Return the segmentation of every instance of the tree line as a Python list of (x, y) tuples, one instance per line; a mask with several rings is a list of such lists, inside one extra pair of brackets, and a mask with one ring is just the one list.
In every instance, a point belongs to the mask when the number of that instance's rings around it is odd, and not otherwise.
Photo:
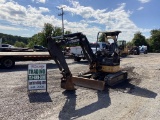
[(29, 38), (26, 37), (16, 36), (6, 34), (0, 33), (0, 38), (2, 38), (2, 43), (5, 44), (9, 44), (14, 45), (18, 47), (26, 47), (27, 43), (28, 45)]
[[(47, 47), (47, 42), (46, 40), (48, 36), (53, 36), (51, 37), (57, 36), (61, 36), (62, 34), (62, 28), (58, 27), (54, 27), (53, 25), (49, 23), (46, 23), (45, 22), (44, 27), (41, 32), (38, 33), (33, 35), (32, 37), (24, 37), (16, 36), (0, 33), (0, 38), (2, 38), (2, 43), (5, 44), (10, 44), (16, 47), (21, 47), (25, 48), (23, 47), (33, 48), (34, 45), (41, 45), (45, 47)], [(70, 31), (65, 31), (65, 34), (69, 34), (72, 32)]]
[[(34, 45), (43, 45), (41, 46), (47, 47), (47, 40), (46, 42), (47, 37), (52, 36), (50, 37), (60, 36), (64, 33), (62, 33), (62, 28), (53, 26), (53, 25), (49, 23), (45, 23), (44, 26), (43, 30), (40, 32), (32, 36), (31, 39), (29, 39), (28, 47), (32, 48)], [(65, 31), (64, 35), (65, 34), (69, 34), (72, 32), (70, 31)]]
[(146, 40), (145, 36), (143, 36), (141, 32), (139, 32), (135, 33), (133, 39), (129, 42), (127, 44), (128, 47), (133, 46), (139, 46), (146, 45), (148, 48), (149, 52), (160, 52), (160, 29), (153, 29), (155, 30), (151, 30), (150, 33), (151, 34), (150, 38), (147, 38)]
[[(64, 33), (62, 33), (62, 28), (60, 27), (56, 27), (49, 23), (45, 23), (43, 28), (42, 31), (36, 34), (35, 34), (31, 37), (24, 37), (9, 35), (1, 33), (0, 34), (0, 38), (2, 38), (2, 43), (5, 43), (13, 45), (17, 47), (24, 47), (33, 48), (34, 45), (41, 45), (45, 47), (47, 47), (47, 42), (46, 40), (48, 36), (52, 36), (52, 37), (56, 36), (60, 36)], [(134, 46), (140, 46), (144, 45), (148, 46), (149, 53), (150, 52), (160, 52), (160, 29), (154, 29), (150, 31), (151, 36), (149, 37), (151, 38), (145, 38), (145, 36), (143, 36), (141, 32), (136, 32), (134, 35), (133, 39), (131, 41), (127, 42), (127, 46), (129, 47)], [(104, 37), (102, 34), (99, 39), (102, 41), (103, 41)], [(65, 31), (65, 34), (69, 34), (73, 32), (70, 31)]]

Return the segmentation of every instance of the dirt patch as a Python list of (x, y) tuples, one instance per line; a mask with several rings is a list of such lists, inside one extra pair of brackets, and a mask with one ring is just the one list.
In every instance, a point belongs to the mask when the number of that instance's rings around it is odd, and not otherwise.
[(119, 83), (119, 84), (112, 87), (110, 87), (110, 92), (119, 91), (124, 92), (128, 92), (128, 93), (133, 91), (135, 88), (135, 86), (139, 85), (141, 81), (140, 77), (141, 79), (140, 75), (134, 72), (133, 73), (134, 67), (127, 67), (121, 70), (126, 71), (127, 71), (128, 75), (128, 79), (127, 79), (123, 82)]

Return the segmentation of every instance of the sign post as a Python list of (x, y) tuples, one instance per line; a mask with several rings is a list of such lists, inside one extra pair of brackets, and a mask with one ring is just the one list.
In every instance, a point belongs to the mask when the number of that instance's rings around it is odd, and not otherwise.
[(46, 90), (47, 93), (47, 73), (46, 64), (29, 64), (28, 67), (28, 83), (27, 81), (28, 85), (28, 91), (35, 90)]

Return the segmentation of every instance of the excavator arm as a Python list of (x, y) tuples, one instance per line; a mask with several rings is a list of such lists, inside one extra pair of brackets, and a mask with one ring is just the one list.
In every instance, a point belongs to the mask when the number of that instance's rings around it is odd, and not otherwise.
[(48, 46), (48, 50), (51, 56), (54, 60), (58, 67), (61, 72), (62, 76), (61, 81), (61, 87), (68, 90), (73, 90), (75, 89), (71, 79), (72, 77), (72, 75), (67, 64), (64, 56), (62, 51), (61, 50), (60, 45), (54, 40), (50, 37), (48, 37), (47, 40)]

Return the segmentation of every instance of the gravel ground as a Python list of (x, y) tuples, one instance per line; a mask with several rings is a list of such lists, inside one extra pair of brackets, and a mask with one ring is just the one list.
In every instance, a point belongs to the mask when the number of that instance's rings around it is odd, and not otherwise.
[[(25, 62), (17, 62), (15, 68), (10, 70), (0, 69), (0, 109), (0, 120), (68, 120), (72, 119), (81, 120), (160, 120), (160, 95), (158, 94), (160, 91), (160, 54), (156, 54), (137, 55), (133, 56), (133, 55), (121, 59), (121, 65), (122, 69), (127, 70), (129, 75), (128, 78), (129, 82), (124, 82), (118, 85), (111, 88), (107, 87), (104, 91), (98, 91), (90, 89), (75, 86), (78, 89), (74, 92), (68, 92), (60, 88), (60, 80), (61, 76), (60, 72), (57, 67), (53, 61), (45, 61), (31, 62), (33, 61)], [(48, 71), (47, 75), (48, 79), (48, 93), (42, 91), (34, 92), (27, 94), (27, 65), (32, 63), (46, 63), (47, 65)], [(67, 62), (74, 76), (79, 72), (88, 69), (87, 61), (82, 61), (79, 63), (74, 62), (70, 59), (67, 59)]]

